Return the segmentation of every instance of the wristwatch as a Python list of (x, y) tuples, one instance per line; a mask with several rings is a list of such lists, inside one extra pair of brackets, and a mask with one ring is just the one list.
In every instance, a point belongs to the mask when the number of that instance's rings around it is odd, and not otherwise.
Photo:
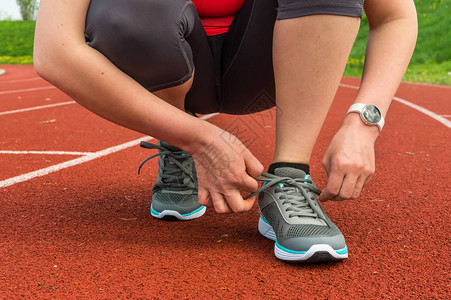
[(356, 103), (352, 105), (346, 114), (350, 113), (355, 112), (359, 113), (361, 119), (365, 125), (372, 126), (376, 126), (380, 129), (378, 130), (381, 131), (384, 125), (385, 121), (380, 111), (376, 106), (371, 104)]

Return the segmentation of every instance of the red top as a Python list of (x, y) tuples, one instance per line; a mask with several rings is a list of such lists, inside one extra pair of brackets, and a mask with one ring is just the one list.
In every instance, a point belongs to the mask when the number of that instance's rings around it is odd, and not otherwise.
[(206, 32), (208, 36), (221, 34), (227, 32), (228, 29), (234, 18), (236, 14), (241, 8), (246, 0), (192, 0), (195, 5), (200, 17)]

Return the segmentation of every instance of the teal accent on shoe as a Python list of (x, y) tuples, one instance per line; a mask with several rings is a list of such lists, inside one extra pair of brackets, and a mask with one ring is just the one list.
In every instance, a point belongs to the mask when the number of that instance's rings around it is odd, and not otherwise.
[(278, 186), (282, 188), (283, 188), (283, 184), (282, 183), (278, 183)]
[(160, 213), (154, 210), (152, 204), (151, 207), (151, 212), (152, 214), (159, 215)]
[(267, 181), (264, 181), (262, 185), (262, 188), (265, 184), (266, 186)]
[(339, 250), (335, 250), (337, 254), (347, 254), (348, 252), (347, 246), (345, 246), (345, 248)]
[(282, 246), (276, 241), (276, 243), (277, 247), (287, 252), (297, 254), (304, 254), (308, 251), (296, 251), (288, 249)]
[(266, 223), (269, 225), (271, 224), (262, 216), (264, 215), (260, 215), (261, 219)]
[(193, 112), (186, 110), (185, 111), (185, 112), (192, 116), (193, 116), (197, 118), (199, 117)]
[(203, 206), (200, 207), (192, 212), (184, 214), (181, 214), (181, 216), (188, 216), (193, 214), (203, 209), (205, 207)]

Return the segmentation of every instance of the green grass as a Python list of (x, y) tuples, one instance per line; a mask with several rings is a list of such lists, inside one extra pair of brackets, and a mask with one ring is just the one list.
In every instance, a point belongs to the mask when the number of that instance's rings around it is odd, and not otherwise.
[(34, 35), (35, 21), (0, 21), (0, 64), (32, 64), (33, 42)]
[[(451, 76), (447, 74), (451, 71), (451, 13), (450, 9), (451, 1), (447, 0), (415, 0), (418, 17), (419, 31), (416, 48), (407, 71), (404, 77), (405, 81), (451, 85)], [(366, 43), (368, 35), (368, 23), (365, 15), (362, 19), (360, 30), (346, 67), (345, 76), (357, 77), (361, 77), (364, 60)]]
[[(415, 0), (418, 14), (419, 32), (416, 48), (410, 64), (404, 78), (405, 81), (451, 85), (451, 75), (447, 75), (451, 70), (451, 11), (449, 6), (451, 6), (451, 0)], [(35, 21), (0, 21), (0, 64), (32, 64), (32, 57), (33, 37)], [(364, 60), (366, 43), (368, 34), (368, 24), (365, 15), (362, 19), (360, 30), (346, 67), (345, 76), (357, 77), (361, 76)]]

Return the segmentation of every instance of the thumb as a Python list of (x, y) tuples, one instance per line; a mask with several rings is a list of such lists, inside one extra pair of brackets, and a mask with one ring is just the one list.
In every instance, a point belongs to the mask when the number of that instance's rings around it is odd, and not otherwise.
[(247, 192), (251, 193), (255, 192), (258, 188), (258, 182), (252, 177), (246, 174), (242, 184), (241, 183), (238, 187), (243, 190)]
[(201, 187), (199, 187), (198, 190), (198, 200), (199, 204), (206, 206), (207, 205), (209, 201), (208, 200), (208, 191), (205, 189)]
[(264, 168), (263, 166), (258, 159), (254, 157), (252, 153), (248, 150), (243, 153), (243, 157), (245, 164), (246, 168), (246, 172), (251, 176), (254, 177), (258, 177), (263, 172)]
[(325, 202), (332, 198), (330, 194), (325, 190), (323, 190), (319, 196), (319, 201), (324, 202)]

